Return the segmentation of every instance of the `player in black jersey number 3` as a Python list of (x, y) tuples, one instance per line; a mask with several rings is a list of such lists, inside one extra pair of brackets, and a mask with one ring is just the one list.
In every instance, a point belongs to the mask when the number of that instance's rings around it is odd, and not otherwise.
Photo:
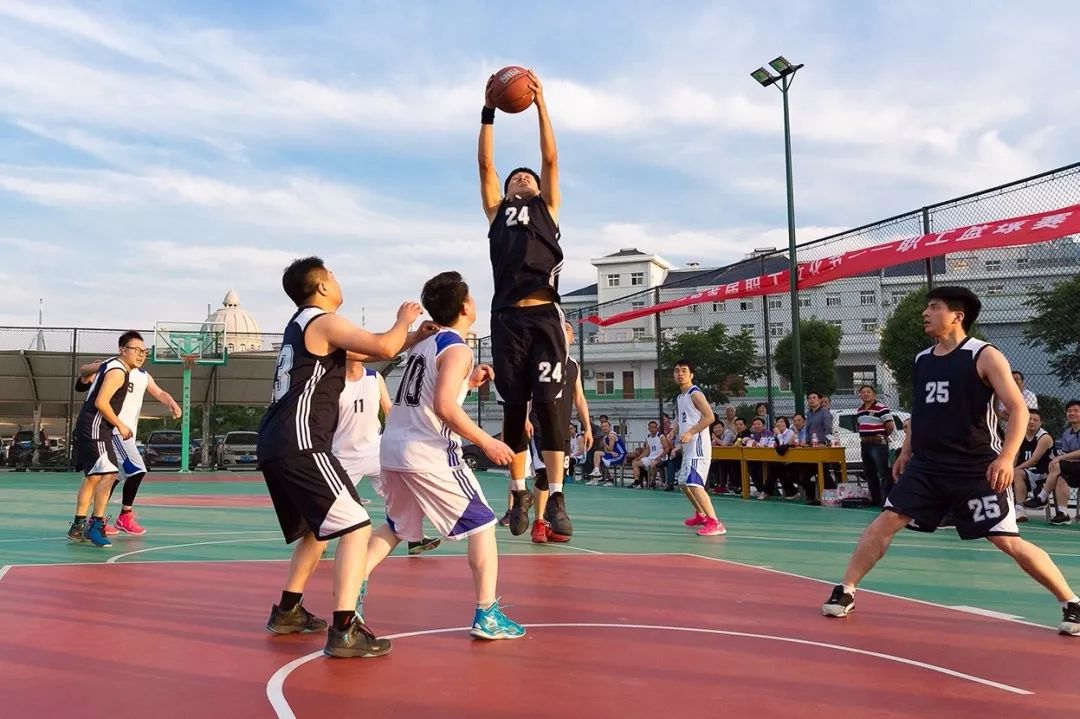
[[(1012, 491), (1014, 460), (1024, 438), (1029, 412), (1004, 355), (992, 345), (967, 335), (982, 308), (979, 299), (966, 288), (942, 286), (929, 291), (923, 316), (924, 332), (936, 342), (915, 357), (911, 427), (892, 472), (897, 483), (886, 500), (885, 509), (864, 531), (843, 578), (821, 610), (827, 616), (844, 617), (854, 609), (855, 586), (884, 555), (894, 535), (905, 526), (916, 531), (933, 532), (947, 512), (953, 513), (960, 539), (986, 538), (1059, 599), (1063, 613), (1059, 633), (1080, 636), (1080, 601), (1046, 551), (1019, 537)], [(995, 395), (1011, 415), (1003, 442), (998, 436), (994, 408)]]
[(407, 330), (422, 312), (419, 304), (409, 301), (400, 307), (394, 327), (382, 334), (372, 334), (336, 314), (343, 300), (339, 283), (317, 256), (296, 260), (285, 270), (282, 281), (285, 292), (298, 307), (285, 329), (277, 363), (272, 400), (260, 424), (257, 449), (259, 462), (286, 543), (297, 542), (280, 604), (274, 606), (266, 628), (278, 634), (327, 630), (327, 623), (308, 612), (301, 603), (303, 590), (331, 538), (338, 538), (334, 567), (334, 612), (324, 653), (337, 657), (374, 657), (390, 652), (390, 641), (376, 637), (353, 613), (366, 563), (371, 524), (351, 479), (331, 450), (338, 419), (338, 402), (345, 385), (347, 351), (365, 358), (389, 359), (434, 331), (434, 326), (427, 322), (414, 334)]
[[(479, 136), (478, 156), (482, 204), (490, 226), (488, 236), (494, 279), (491, 328), (493, 360), (496, 388), (504, 407), (503, 440), (516, 454), (511, 467), (512, 511), (519, 515), (527, 495), (524, 479), (528, 444), (525, 427), (530, 403), (537, 421), (544, 465), (557, 471), (563, 464), (567, 425), (558, 403), (567, 389), (565, 376), (568, 351), (558, 290), (558, 277), (563, 261), (558, 222), (560, 198), (556, 144), (540, 81), (530, 70), (529, 78), (539, 121), (541, 164), (540, 174), (524, 166), (511, 171), (502, 186), (494, 165), (493, 137), (494, 107), (490, 95), (493, 79), (489, 80)], [(542, 518), (534, 526), (533, 538), (543, 542), (547, 534)], [(525, 527), (511, 525), (514, 533), (523, 532)]]

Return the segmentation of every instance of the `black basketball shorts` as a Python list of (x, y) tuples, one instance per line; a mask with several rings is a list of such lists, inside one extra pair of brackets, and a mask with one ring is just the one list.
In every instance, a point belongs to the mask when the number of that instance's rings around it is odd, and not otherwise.
[(1063, 460), (1059, 463), (1061, 478), (1070, 488), (1080, 488), (1080, 460)]
[(76, 461), (87, 477), (110, 474), (115, 474), (119, 472), (118, 463), (110, 428), (107, 430), (111, 433), (107, 439), (99, 440), (79, 438), (76, 447)]
[(552, 303), (530, 307), (504, 309), (493, 312), (491, 329), (493, 362), (496, 389), (500, 400), (505, 404), (552, 403), (561, 397), (565, 388), (564, 374), (568, 354), (564, 326), (564, 316), (558, 304)]
[(323, 541), (344, 535), (370, 524), (369, 516), (361, 504), (352, 481), (336, 457), (326, 451), (262, 462), (260, 466), (285, 540), (290, 543), (299, 539), (310, 530), (318, 540)]
[(956, 522), (956, 530), (961, 539), (975, 539), (993, 536), (1019, 536), (1011, 484), (1003, 493), (994, 492), (983, 474), (958, 475), (955, 470), (921, 463), (912, 458), (900, 479), (890, 492), (885, 503), (885, 509), (912, 518), (906, 528), (927, 533), (934, 532), (946, 514), (952, 512)]

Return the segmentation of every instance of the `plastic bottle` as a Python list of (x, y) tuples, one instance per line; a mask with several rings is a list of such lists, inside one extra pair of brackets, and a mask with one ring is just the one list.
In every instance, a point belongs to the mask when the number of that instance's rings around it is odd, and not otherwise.
[(818, 447), (819, 445), (819, 440), (817, 435), (816, 432), (811, 434), (811, 446), (814, 447)]

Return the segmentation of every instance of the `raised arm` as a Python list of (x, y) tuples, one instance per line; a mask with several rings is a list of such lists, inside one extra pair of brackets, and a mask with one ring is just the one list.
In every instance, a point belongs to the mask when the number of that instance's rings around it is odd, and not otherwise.
[(558, 216), (561, 203), (561, 194), (559, 188), (558, 165), (557, 149), (553, 130), (548, 113), (542, 85), (535, 73), (529, 71), (530, 88), (534, 93), (534, 102), (537, 108), (539, 128), (541, 159), (540, 186), (541, 195), (545, 202), (553, 219), (558, 223)]
[(494, 157), (493, 122), (495, 109), (490, 97), (491, 88), (495, 78), (493, 74), (489, 79), (485, 91), (485, 104), (482, 112), (481, 125), (478, 144), (478, 159), (482, 205), (489, 224), (493, 221), (502, 199), (502, 194), (498, 174), (495, 168)]
[(391, 359), (402, 351), (409, 336), (408, 328), (422, 312), (420, 305), (414, 302), (406, 302), (399, 309), (396, 322), (391, 329), (383, 333), (375, 334), (357, 326), (337, 314), (328, 313), (315, 318), (310, 324), (305, 341), (308, 350), (316, 354), (322, 354), (336, 347), (375, 359)]

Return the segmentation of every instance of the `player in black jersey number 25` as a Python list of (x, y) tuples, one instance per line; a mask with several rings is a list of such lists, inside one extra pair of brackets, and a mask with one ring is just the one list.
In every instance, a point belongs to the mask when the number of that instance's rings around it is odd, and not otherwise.
[[(558, 222), (560, 198), (556, 146), (541, 83), (530, 70), (529, 79), (539, 122), (541, 165), (540, 174), (524, 166), (511, 171), (501, 186), (494, 162), (493, 139), (494, 105), (490, 97), (492, 79), (488, 84), (479, 137), (478, 156), (482, 203), (489, 225), (489, 248), (494, 278), (491, 327), (494, 381), (504, 408), (503, 441), (516, 453), (511, 469), (512, 516), (523, 517), (528, 494), (524, 485), (528, 442), (525, 429), (530, 408), (537, 419), (543, 463), (558, 473), (563, 466), (567, 424), (558, 402), (571, 387), (566, 386), (567, 345), (558, 290), (558, 277), (563, 261)], [(562, 507), (562, 476), (548, 486), (538, 477), (537, 519), (532, 528), (533, 541), (546, 542), (549, 528), (543, 518), (549, 487), (553, 501)], [(528, 521), (511, 523), (511, 531), (517, 535), (528, 529)]]
[[(1080, 601), (1046, 551), (1019, 537), (1012, 489), (1013, 465), (1028, 424), (1028, 408), (1012, 376), (1008, 360), (992, 345), (967, 335), (978, 316), (982, 303), (966, 288), (942, 286), (929, 291), (923, 316), (924, 332), (936, 343), (915, 356), (911, 426), (892, 472), (897, 481), (886, 501), (884, 510), (864, 531), (843, 578), (821, 610), (827, 616), (844, 617), (854, 609), (855, 586), (884, 555), (894, 535), (903, 528), (933, 533), (946, 513), (953, 513), (960, 539), (986, 538), (1056, 597), (1063, 607), (1059, 633), (1080, 636)], [(998, 436), (994, 408), (995, 395), (1011, 417), (1003, 442)]]

